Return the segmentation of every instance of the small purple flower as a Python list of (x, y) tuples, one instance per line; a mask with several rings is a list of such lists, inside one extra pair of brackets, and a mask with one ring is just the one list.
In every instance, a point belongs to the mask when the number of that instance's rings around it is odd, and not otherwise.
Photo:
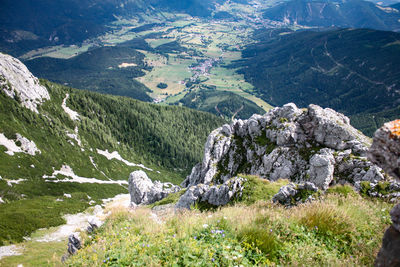
[(145, 244), (142, 244), (142, 247), (145, 247)]
[(107, 260), (103, 260), (103, 263), (107, 262), (105, 261)]
[(197, 236), (194, 236), (194, 239), (197, 240)]
[(274, 230), (270, 229), (270, 233), (274, 232), (272, 231)]
[(225, 237), (225, 234), (222, 234), (222, 237)]
[(147, 247), (150, 247), (149, 243), (148, 245), (147, 243)]
[(215, 230), (211, 230), (211, 233), (214, 234), (215, 232)]
[(176, 235), (176, 234), (174, 234), (173, 236), (175, 239)]
[(211, 259), (213, 263), (215, 260), (214, 258)]

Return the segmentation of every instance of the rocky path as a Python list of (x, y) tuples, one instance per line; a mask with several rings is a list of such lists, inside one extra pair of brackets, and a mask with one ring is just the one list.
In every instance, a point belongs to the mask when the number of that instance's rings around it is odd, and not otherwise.
[(22, 253), (23, 248), (15, 245), (11, 245), (9, 246), (4, 246), (0, 247), (0, 259), (2, 259), (4, 257), (10, 256), (21, 255)]
[[(66, 224), (56, 227), (53, 231), (32, 239), (33, 242), (49, 242), (66, 241), (69, 235), (83, 231), (89, 226), (89, 222), (95, 223), (100, 226), (102, 223), (109, 214), (104, 212), (106, 209), (115, 208), (128, 208), (130, 203), (130, 198), (129, 194), (122, 194), (116, 196), (113, 198), (103, 200), (104, 205), (100, 206), (100, 205), (95, 206), (93, 210), (89, 212), (87, 211), (81, 213), (65, 215), (65, 218), (67, 222)], [(15, 244), (17, 245), (4, 246), (0, 247), (0, 260), (4, 257), (22, 255), (24, 252), (24, 248), (22, 244)]]

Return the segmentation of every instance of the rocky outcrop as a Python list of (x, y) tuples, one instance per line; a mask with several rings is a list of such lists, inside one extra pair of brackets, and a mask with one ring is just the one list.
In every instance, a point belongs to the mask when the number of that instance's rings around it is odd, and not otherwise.
[(135, 171), (130, 174), (129, 181), (129, 190), (131, 198), (131, 205), (150, 204), (160, 200), (172, 193), (178, 192), (182, 189), (178, 186), (174, 185), (171, 183), (162, 183), (158, 181), (152, 182), (152, 180), (148, 178), (147, 174), (143, 171)]
[(306, 183), (297, 185), (293, 183), (291, 183), (280, 188), (279, 192), (273, 197), (273, 202), (282, 204), (288, 206), (294, 205), (298, 203), (303, 203), (308, 201), (312, 201), (314, 193), (318, 192), (318, 189), (313, 183), (307, 182)]
[(20, 101), (21, 105), (37, 113), (38, 113), (37, 107), (46, 100), (50, 99), (50, 95), (45, 87), (39, 84), (39, 80), (35, 77), (33, 75), (21, 61), (8, 55), (0, 53), (0, 89), (7, 95), (12, 98), (18, 99)]
[(383, 168), (388, 174), (400, 180), (400, 120), (395, 121), (389, 122), (375, 132), (373, 142), (368, 155), (371, 161)]
[(68, 249), (67, 249), (69, 254), (72, 255), (76, 254), (76, 253), (80, 248), (81, 250), (81, 242), (78, 236), (74, 234), (73, 234), (69, 236), (68, 241)]
[(41, 154), (41, 152), (37, 147), (35, 143), (24, 137), (18, 133), (16, 135), (15, 140), (13, 139), (9, 139), (2, 133), (0, 133), (0, 145), (5, 147), (8, 150), (4, 152), (12, 157), (15, 153), (25, 153), (34, 156), (37, 154)]
[(240, 173), (256, 175), (272, 181), (282, 178), (286, 178), (297, 183), (311, 182), (321, 189), (327, 189), (329, 185), (337, 183), (354, 183), (358, 181), (366, 181), (377, 182), (384, 179), (381, 169), (369, 161), (366, 157), (370, 140), (357, 130), (351, 126), (347, 117), (328, 108), (324, 109), (316, 105), (309, 105), (307, 109), (298, 109), (295, 104), (291, 103), (273, 109), (264, 115), (253, 115), (248, 121), (236, 120), (229, 125), (227, 124), (213, 131), (208, 137), (205, 148), (203, 161), (195, 166), (190, 174), (181, 185), (188, 187), (198, 185), (221, 184)]
[(203, 184), (199, 184), (195, 186), (191, 186), (181, 197), (175, 207), (175, 208), (180, 209), (190, 209), (195, 203), (200, 202), (210, 205), (215, 206), (222, 206), (227, 204), (232, 198), (236, 197), (240, 197), (243, 190), (243, 186), (245, 179), (240, 177), (236, 177), (227, 181), (220, 185), (214, 185), (212, 186)]

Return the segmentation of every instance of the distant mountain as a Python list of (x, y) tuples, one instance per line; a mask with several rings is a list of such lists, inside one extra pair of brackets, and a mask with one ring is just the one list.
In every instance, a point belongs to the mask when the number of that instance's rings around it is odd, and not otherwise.
[(210, 16), (216, 2), (222, 0), (189, 0), (185, 1), (177, 0), (152, 0), (148, 1), (140, 0), (60, 0), (56, 1), (48, 0), (21, 0), (17, 1), (9, 0), (2, 0), (0, 12), (0, 51), (12, 53), (17, 56), (16, 51), (23, 52), (48, 45), (61, 44), (75, 44), (105, 32), (109, 23), (116, 20), (116, 16), (125, 17), (130, 17), (136, 14), (140, 19), (142, 15), (149, 14), (155, 15), (163, 11), (180, 12), (196, 16)]
[(259, 43), (249, 46), (243, 53), (244, 59), (236, 62), (232, 67), (240, 68), (239, 72), (244, 74), (247, 81), (255, 86), (258, 96), (272, 105), (279, 106), (289, 102), (294, 102), (299, 106), (306, 106), (312, 103), (335, 109), (351, 117), (353, 125), (370, 135), (384, 122), (400, 116), (400, 33), (361, 29), (344, 29), (324, 32), (305, 31), (301, 32), (289, 32), (278, 34), (271, 38), (270, 31), (265, 31), (254, 37)]
[(393, 5), (399, 3), (400, 3), (398, 0), (367, 0), (376, 4), (378, 4), (382, 6), (388, 6)]
[(193, 164), (201, 159), (202, 147), (210, 131), (223, 124), (223, 120), (211, 114), (181, 107), (159, 106), (127, 98), (100, 94), (87, 91), (73, 89), (46, 81), (38, 81), (20, 61), (0, 53), (0, 246), (10, 242), (21, 241), (33, 231), (40, 228), (58, 225), (64, 223), (61, 215), (81, 211), (94, 204), (102, 204), (102, 200), (127, 191), (127, 182), (129, 173), (135, 170), (143, 170), (153, 179), (180, 183), (186, 173), (190, 171)]
[(268, 19), (284, 22), (290, 25), (295, 24), (306, 26), (320, 27), (363, 28), (368, 28), (380, 30), (385, 30), (400, 31), (400, 12), (390, 7), (383, 7), (367, 1), (357, 0), (304, 0), (292, 0), (267, 9), (263, 16)]
[(400, 3), (397, 3), (392, 5), (389, 7), (394, 8), (400, 11)]

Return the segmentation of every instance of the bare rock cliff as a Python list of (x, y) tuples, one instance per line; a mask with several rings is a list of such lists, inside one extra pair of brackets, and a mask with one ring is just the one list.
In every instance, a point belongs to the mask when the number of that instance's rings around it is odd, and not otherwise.
[(45, 87), (40, 85), (38, 80), (27, 68), (21, 61), (8, 55), (0, 53), (0, 89), (7, 95), (12, 98), (18, 99), (23, 106), (37, 113), (38, 113), (37, 107), (46, 100), (50, 99), (50, 95)]

